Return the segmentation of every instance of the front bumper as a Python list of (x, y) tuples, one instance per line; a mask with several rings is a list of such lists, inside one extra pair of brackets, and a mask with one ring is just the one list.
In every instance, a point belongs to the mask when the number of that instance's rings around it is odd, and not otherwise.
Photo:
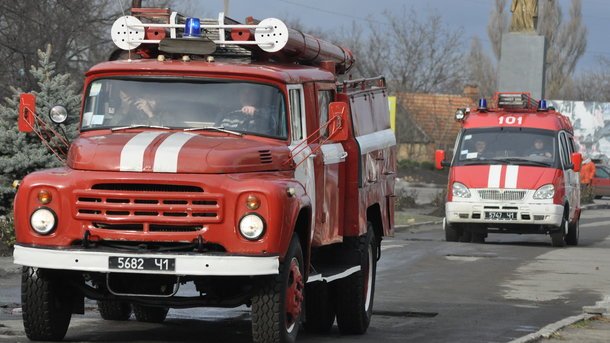
[[(447, 202), (445, 207), (447, 223), (470, 223), (493, 224), (523, 224), (553, 226), (560, 226), (563, 218), (564, 208), (562, 205), (548, 204), (505, 204), (507, 203), (499, 204), (487, 202)], [(486, 219), (486, 212), (505, 212), (516, 213), (516, 219)]]
[[(213, 254), (198, 254), (194, 253), (172, 254), (139, 253), (131, 252), (119, 253), (115, 252), (89, 251), (75, 248), (71, 249), (53, 249), (16, 245), (14, 251), (14, 263), (25, 266), (52, 269), (107, 273), (111, 272), (176, 275), (217, 276), (250, 276), (278, 274), (279, 262), (279, 256), (263, 256), (259, 257)], [(175, 258), (175, 271), (157, 271), (127, 269), (123, 270), (109, 269), (109, 260), (111, 256), (122, 257), (153, 258)]]

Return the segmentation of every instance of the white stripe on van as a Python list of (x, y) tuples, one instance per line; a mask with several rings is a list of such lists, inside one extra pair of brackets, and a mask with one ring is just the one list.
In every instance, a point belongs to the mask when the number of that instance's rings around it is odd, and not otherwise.
[(121, 152), (120, 161), (120, 171), (130, 171), (141, 172), (143, 168), (144, 153), (154, 139), (164, 133), (156, 131), (157, 132), (142, 132), (134, 136), (126, 143)]
[(515, 165), (508, 165), (507, 167), (505, 179), (505, 183), (504, 188), (517, 188), (517, 182), (518, 176), (519, 166)]
[(363, 154), (382, 149), (397, 145), (396, 144), (396, 138), (393, 131), (390, 128), (385, 130), (379, 131), (369, 134), (356, 137), (359, 145), (361, 154)]
[(178, 132), (171, 135), (164, 140), (156, 151), (153, 166), (153, 172), (160, 172), (177, 173), (178, 159), (179, 153), (183, 146), (192, 138), (196, 136), (195, 134), (189, 133)]
[(501, 175), (502, 165), (490, 165), (489, 173), (488, 178), (488, 188), (499, 188), (500, 186), (500, 181)]

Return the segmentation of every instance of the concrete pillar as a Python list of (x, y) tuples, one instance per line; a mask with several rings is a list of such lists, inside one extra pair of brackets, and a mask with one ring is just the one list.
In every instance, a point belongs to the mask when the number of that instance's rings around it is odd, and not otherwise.
[(502, 36), (501, 50), (501, 54), (498, 71), (498, 90), (501, 92), (530, 92), (534, 100), (543, 99), (545, 95), (545, 75), (546, 37), (528, 33), (507, 33)]

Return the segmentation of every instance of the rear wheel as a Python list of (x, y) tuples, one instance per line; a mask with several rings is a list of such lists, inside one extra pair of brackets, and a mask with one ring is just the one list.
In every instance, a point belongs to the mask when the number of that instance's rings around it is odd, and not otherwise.
[(130, 304), (125, 302), (109, 300), (101, 300), (97, 301), (98, 309), (101, 316), (104, 320), (125, 321), (129, 319), (131, 315), (132, 310)]
[(331, 291), (332, 289), (331, 285), (325, 282), (313, 282), (307, 284), (305, 289), (306, 319), (304, 323), (304, 328), (308, 331), (314, 333), (329, 333), (335, 320), (335, 301)]
[(472, 242), (475, 243), (485, 243), (486, 233), (474, 232), (472, 234)]
[(71, 318), (72, 309), (71, 290), (62, 282), (60, 277), (48, 270), (30, 267), (23, 267), (22, 272), (22, 284), (21, 286), (23, 323), (27, 337), (31, 340), (57, 341), (63, 339), (67, 331)]
[(271, 342), (290, 343), (295, 342), (299, 329), (304, 296), (304, 267), (301, 246), (298, 238), (295, 234), (292, 239), (284, 260), (280, 264), (279, 274), (275, 277), (265, 279), (257, 293), (252, 299), (252, 333), (254, 342)]
[(471, 242), (473, 237), (473, 232), (467, 229), (463, 229), (459, 239), (460, 242)]
[(568, 233), (565, 238), (566, 244), (572, 246), (577, 246), (579, 241), (579, 218), (575, 218), (575, 223), (571, 224), (569, 224), (568, 229)]
[(337, 281), (337, 322), (339, 329), (342, 334), (361, 334), (365, 333), (369, 326), (372, 314), (375, 285), (377, 254), (378, 245), (375, 239), (372, 224), (368, 222), (368, 229), (367, 234), (360, 237), (358, 243), (358, 248), (360, 255), (360, 271), (338, 281)]
[(133, 304), (133, 310), (136, 320), (142, 322), (155, 323), (159, 323), (163, 322), (166, 318), (169, 309), (165, 307), (156, 307)]

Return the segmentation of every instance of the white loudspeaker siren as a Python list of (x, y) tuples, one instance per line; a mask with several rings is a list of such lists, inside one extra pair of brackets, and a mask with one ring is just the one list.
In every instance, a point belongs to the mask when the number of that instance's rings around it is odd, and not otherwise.
[(124, 50), (129, 50), (137, 48), (141, 43), (132, 41), (140, 41), (145, 39), (145, 30), (140, 20), (133, 16), (124, 16), (117, 19), (113, 24), (111, 30), (111, 37), (116, 46)]
[(287, 44), (289, 37), (288, 27), (280, 20), (275, 18), (268, 18), (263, 20), (258, 24), (254, 35), (256, 44), (263, 50), (267, 52), (276, 52), (282, 49)]

